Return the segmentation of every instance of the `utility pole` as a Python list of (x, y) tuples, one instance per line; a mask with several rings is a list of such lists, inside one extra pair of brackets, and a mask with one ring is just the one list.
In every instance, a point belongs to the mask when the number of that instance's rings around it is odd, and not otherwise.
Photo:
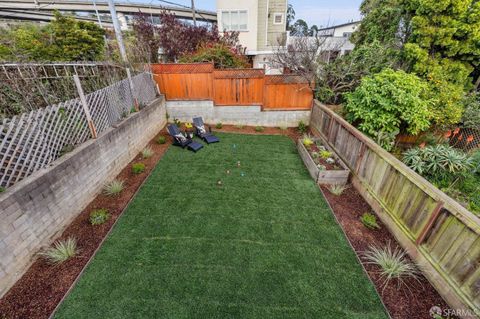
[(129, 82), (129, 84), (132, 95), (134, 99), (135, 108), (138, 112), (139, 108), (138, 101), (135, 95), (135, 91), (133, 81), (131, 76), (130, 69), (126, 66), (128, 66), (128, 60), (126, 52), (123, 41), (121, 30), (118, 19), (115, 7), (114, 0), (108, 0), (109, 7), (116, 36), (121, 56), (126, 68), (126, 71)]
[(197, 26), (196, 21), (196, 14), (194, 0), (191, 0), (192, 15), (193, 19), (193, 23), (195, 27)]
[(94, 9), (96, 13), (97, 19), (100, 27), (103, 29), (103, 27), (99, 14), (96, 4), (96, 0), (93, 0), (93, 3)]
[(114, 0), (108, 0), (108, 3), (115, 32), (120, 52), (120, 54), (124, 63), (127, 64), (128, 60), (126, 52), (123, 41), (123, 39), (115, 7)]

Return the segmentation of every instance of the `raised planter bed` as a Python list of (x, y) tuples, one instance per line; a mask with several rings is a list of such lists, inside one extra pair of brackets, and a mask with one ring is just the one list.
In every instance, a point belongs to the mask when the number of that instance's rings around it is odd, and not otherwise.
[[(327, 144), (320, 138), (312, 138), (314, 143), (308, 148), (305, 146), (302, 139), (297, 140), (297, 148), (301, 157), (311, 176), (319, 185), (345, 185), (348, 181), (350, 171), (346, 165)], [(329, 157), (324, 158), (319, 155), (323, 152), (321, 151), (330, 153)], [(316, 153), (319, 156), (312, 156)]]

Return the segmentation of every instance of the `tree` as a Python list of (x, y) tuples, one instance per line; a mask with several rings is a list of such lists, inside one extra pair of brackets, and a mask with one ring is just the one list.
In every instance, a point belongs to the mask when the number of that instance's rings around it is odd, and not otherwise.
[(165, 54), (170, 61), (176, 61), (181, 57), (193, 53), (203, 45), (209, 43), (223, 43), (239, 54), (243, 54), (243, 49), (238, 41), (239, 32), (224, 32), (221, 36), (216, 26), (209, 27), (205, 26), (195, 26), (191, 24), (185, 23), (177, 19), (174, 14), (164, 12), (159, 15), (161, 23), (157, 30), (158, 38), (160, 47), (164, 50)]
[(317, 92), (316, 97), (322, 102), (334, 104), (341, 103), (344, 93), (352, 91), (359, 85), (363, 77), (381, 72), (384, 68), (397, 68), (400, 60), (392, 55), (392, 49), (381, 44), (377, 39), (370, 43), (360, 46), (348, 54), (341, 56), (333, 61), (322, 61), (319, 66), (319, 76), (317, 82)]
[(195, 53), (183, 56), (179, 62), (186, 63), (213, 62), (216, 68), (248, 68), (248, 63), (245, 57), (239, 54), (223, 43), (209, 43), (211, 44), (202, 45)]
[(308, 35), (308, 36), (312, 36), (314, 37), (318, 35), (319, 29), (317, 25), (313, 25), (309, 28)]
[(293, 25), (292, 27), (291, 34), (295, 36), (308, 36), (309, 30), (308, 24), (302, 19), (298, 19)]
[(403, 71), (396, 71), (388, 68), (372, 76), (367, 76), (362, 79), (361, 83), (353, 93), (347, 93), (345, 108), (348, 113), (347, 118), (350, 122), (356, 123), (359, 129), (370, 136), (375, 137), (382, 147), (390, 150), (396, 134), (404, 132), (415, 135), (429, 128), (431, 116), (429, 109), (430, 97), (429, 87), (427, 83), (416, 75), (407, 73)]
[(133, 48), (136, 48), (138, 50), (143, 51), (143, 54), (147, 60), (146, 62), (158, 62), (158, 54), (160, 46), (160, 41), (157, 35), (158, 27), (151, 22), (149, 16), (143, 13), (141, 13), (134, 16), (133, 25), (133, 31), (135, 36), (135, 40), (133, 42)]
[(290, 43), (285, 47), (280, 45), (275, 53), (272, 62), (277, 66), (302, 77), (310, 83), (312, 90), (314, 89), (316, 83), (320, 82), (322, 74), (321, 69), (323, 63), (322, 59), (332, 51), (338, 51), (339, 47), (344, 43), (330, 41), (331, 38), (321, 34), (316, 34), (316, 36), (309, 37), (304, 35), (292, 37)]
[(454, 124), (460, 120), (463, 109), (461, 101), (464, 94), (473, 87), (480, 84), (480, 72), (479, 68), (480, 58), (480, 3), (476, 0), (443, 0), (439, 2), (430, 0), (364, 0), (361, 7), (364, 18), (358, 31), (354, 33), (352, 39), (358, 47), (376, 40), (386, 46), (396, 48), (401, 58), (400, 67), (409, 72), (413, 72), (426, 80), (435, 97), (432, 101), (431, 108), (435, 124), (442, 127)]
[(55, 19), (45, 26), (41, 26), (30, 24), (23, 25), (19, 27), (8, 30), (0, 36), (0, 59), (7, 60), (46, 61), (68, 61), (99, 60), (103, 59), (104, 49), (104, 31), (100, 27), (93, 23), (89, 22), (78, 21), (71, 17), (55, 12)]
[(286, 18), (286, 30), (289, 31), (291, 30), (292, 24), (295, 19), (296, 12), (295, 11), (292, 4), (288, 4)]

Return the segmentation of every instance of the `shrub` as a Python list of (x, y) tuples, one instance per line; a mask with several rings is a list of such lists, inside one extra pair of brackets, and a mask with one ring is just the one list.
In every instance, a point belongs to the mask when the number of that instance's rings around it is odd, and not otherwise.
[(249, 67), (248, 62), (245, 57), (241, 55), (236, 53), (235, 50), (222, 43), (210, 43), (200, 47), (195, 53), (183, 56), (179, 62), (186, 63), (213, 62), (216, 69), (217, 68), (245, 68)]
[(7, 190), (3, 187), (0, 187), (0, 193), (2, 193), (6, 191)]
[(308, 127), (303, 121), (299, 121), (297, 129), (300, 134), (304, 134), (308, 131)]
[(264, 131), (264, 127), (262, 126), (256, 126), (255, 129), (256, 132), (263, 132)]
[(222, 129), (223, 125), (223, 124), (219, 122), (220, 123), (217, 123), (215, 127), (218, 129)]
[(462, 121), (463, 127), (468, 128), (476, 128), (480, 127), (480, 93), (472, 93), (465, 98), (463, 102), (464, 106), (464, 112), (462, 117)]
[(243, 129), (244, 127), (244, 125), (239, 124), (234, 126), (238, 129)]
[(132, 165), (132, 173), (135, 174), (140, 174), (144, 172), (145, 170), (145, 164), (141, 163), (136, 163)]
[(90, 220), (91, 225), (100, 225), (106, 222), (110, 217), (108, 210), (104, 209), (98, 209), (91, 212), (90, 215), (89, 222)]
[(149, 147), (147, 147), (142, 150), (142, 157), (145, 159), (149, 158), (154, 154), (153, 150)]
[(156, 144), (165, 144), (166, 142), (166, 137), (164, 136), (159, 136), (156, 142), (158, 143)]
[(346, 186), (342, 185), (331, 185), (329, 188), (330, 193), (332, 193), (334, 195), (339, 196), (343, 193), (346, 188)]
[(321, 150), (320, 153), (320, 157), (323, 159), (327, 159), (331, 157), (332, 156), (332, 152), (330, 152), (326, 150)]
[(121, 192), (124, 188), (124, 181), (115, 179), (115, 180), (105, 184), (103, 189), (103, 193), (108, 196), (116, 196), (121, 193)]
[[(345, 108), (347, 112), (347, 119), (351, 122), (358, 125), (359, 129), (373, 137), (377, 137), (380, 133), (392, 133), (401, 129), (410, 134), (415, 135), (429, 128), (432, 115), (428, 108), (430, 103), (429, 96), (430, 92), (427, 83), (416, 76), (412, 74), (408, 74), (403, 71), (395, 71), (391, 69), (386, 69), (381, 72), (372, 76), (368, 76), (363, 78), (360, 85), (354, 92), (345, 94), (346, 102)], [(387, 143), (381, 147), (391, 148), (390, 143)]]
[(303, 145), (307, 148), (309, 148), (314, 144), (314, 140), (308, 135), (304, 135), (302, 139), (302, 141)]
[(78, 252), (77, 247), (77, 242), (75, 238), (70, 237), (65, 240), (60, 240), (54, 243), (53, 247), (49, 247), (44, 251), (39, 254), (44, 257), (49, 263), (54, 264), (60, 264), (75, 256)]
[(363, 225), (368, 228), (371, 229), (379, 229), (380, 227), (377, 222), (377, 219), (375, 215), (371, 213), (364, 213), (361, 217), (360, 219)]
[(178, 119), (176, 118), (175, 117), (173, 121), (176, 126), (180, 128), (182, 126), (182, 122)]
[(288, 129), (288, 127), (284, 125), (280, 126), (279, 125), (279, 129), (283, 131), (289, 130)]
[(437, 145), (433, 146), (429, 146), (422, 148), (413, 148), (405, 152), (402, 161), (412, 169), (420, 174), (430, 177), (440, 177), (460, 173), (465, 173), (468, 169), (472, 167), (473, 160), (467, 156), (468, 155), (447, 145)]
[(365, 252), (362, 255), (367, 264), (372, 264), (380, 267), (380, 277), (384, 280), (383, 283), (384, 289), (391, 280), (397, 280), (397, 284), (400, 285), (405, 284), (405, 280), (409, 278), (414, 278), (418, 280), (418, 275), (419, 273), (417, 267), (408, 260), (404, 251), (399, 248), (392, 249), (389, 243), (387, 246), (383, 248), (372, 246)]

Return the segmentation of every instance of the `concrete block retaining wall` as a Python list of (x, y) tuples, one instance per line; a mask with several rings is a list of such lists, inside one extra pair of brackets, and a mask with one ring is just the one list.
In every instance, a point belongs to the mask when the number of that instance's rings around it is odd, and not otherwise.
[(106, 181), (113, 179), (166, 124), (166, 112), (164, 98), (159, 98), (139, 112), (132, 115), (117, 125), (103, 133), (96, 140), (90, 140), (56, 161), (50, 166), (37, 172), (13, 186), (0, 196), (0, 297), (4, 295), (15, 282), (25, 271), (32, 262), (36, 254), (42, 246), (50, 244), (55, 238), (86, 206), (99, 192)]
[(272, 127), (283, 126), (293, 127), (297, 126), (299, 121), (303, 121), (305, 123), (309, 123), (311, 110), (299, 111), (262, 111), (260, 106), (214, 106), (213, 101), (166, 101), (167, 111), (171, 120), (176, 118), (182, 121), (191, 121), (193, 117), (202, 116), (205, 122), (212, 124), (220, 122), (224, 124), (260, 126)]

